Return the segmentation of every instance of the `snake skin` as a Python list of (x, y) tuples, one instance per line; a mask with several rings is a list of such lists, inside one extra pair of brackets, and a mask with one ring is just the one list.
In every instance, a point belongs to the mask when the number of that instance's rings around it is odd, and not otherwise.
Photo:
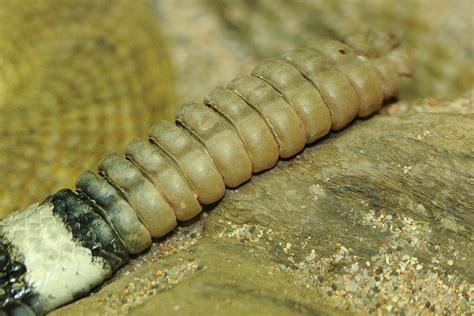
[(171, 117), (174, 103), (171, 71), (167, 51), (158, 25), (159, 19), (150, 1), (106, 0), (50, 0), (46, 1), (1, 1), (0, 9), (0, 218), (17, 209), (26, 206), (63, 187), (73, 187), (73, 180), (83, 169), (94, 166), (105, 153), (123, 148), (127, 141), (138, 136), (145, 136), (149, 125), (158, 118)]
[(47, 198), (44, 203), (51, 203), (55, 206), (53, 210), (54, 214), (59, 216), (66, 226), (71, 232), (76, 243), (80, 243), (84, 247), (90, 249), (94, 257), (100, 257), (107, 261), (113, 271), (120, 267), (128, 258), (128, 254), (125, 248), (109, 225), (99, 214), (100, 212), (95, 204), (88, 201), (86, 197), (77, 195), (69, 189), (63, 189), (52, 195)]
[[(23, 270), (22, 285), (21, 290), (35, 296), (33, 301), (30, 296), (16, 295), (7, 291), (7, 297), (1, 301), (2, 305), (15, 305), (26, 303), (31, 307), (36, 314), (41, 314), (77, 298), (87, 293), (95, 286), (101, 283), (110, 276), (113, 271), (127, 259), (126, 253), (109, 226), (103, 220), (84, 205), (88, 205), (83, 198), (77, 197), (71, 192), (67, 190), (63, 190), (48, 198), (41, 205), (33, 204), (24, 211), (13, 214), (0, 223), (0, 233), (4, 241), (8, 242), (15, 250), (15, 259), (27, 268)], [(74, 211), (69, 211), (70, 217), (66, 222), (60, 214), (66, 209), (71, 210), (70, 205), (74, 205)], [(74, 237), (83, 232), (80, 238)], [(17, 304), (8, 304), (10, 300)]]
[(0, 234), (0, 315), (3, 316), (8, 310), (11, 314), (15, 314), (16, 312), (23, 311), (24, 315), (33, 314), (33, 312), (29, 306), (35, 306), (38, 301), (38, 296), (33, 294), (25, 279), (27, 268), (20, 257), (16, 248)]

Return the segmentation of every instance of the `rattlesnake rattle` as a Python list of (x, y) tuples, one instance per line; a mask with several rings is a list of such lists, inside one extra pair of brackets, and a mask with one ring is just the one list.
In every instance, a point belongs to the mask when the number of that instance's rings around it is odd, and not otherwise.
[(164, 236), (176, 226), (178, 221), (185, 221), (198, 215), (204, 205), (216, 202), (224, 196), (225, 188), (234, 188), (248, 181), (253, 174), (272, 168), (279, 158), (290, 158), (331, 131), (341, 130), (357, 117), (368, 117), (379, 110), (384, 100), (394, 97), (399, 89), (400, 76), (410, 76), (414, 70), (411, 59), (392, 37), (377, 33), (377, 36), (348, 36), (344, 43), (332, 40), (318, 42), (313, 48), (292, 51), (277, 59), (265, 60), (255, 67), (250, 76), (236, 78), (225, 87), (217, 87), (206, 96), (204, 102), (181, 105), (177, 110), (175, 124), (163, 120), (150, 127), (149, 142), (138, 139), (131, 141), (126, 148), (125, 158), (115, 154), (108, 155), (100, 162), (98, 175), (89, 170), (82, 173), (76, 181), (76, 192), (65, 188), (49, 196), (41, 203), (12, 214), (0, 223), (0, 313), (23, 315), (44, 314), (85, 294), (108, 278), (127, 261), (129, 254), (137, 254), (151, 246), (152, 238)]

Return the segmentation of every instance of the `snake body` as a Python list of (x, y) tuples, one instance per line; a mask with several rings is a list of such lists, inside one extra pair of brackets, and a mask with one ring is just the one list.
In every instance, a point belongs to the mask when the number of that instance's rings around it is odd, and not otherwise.
[(156, 117), (172, 119), (174, 99), (173, 75), (165, 39), (162, 34), (157, 15), (148, 0), (67, 0), (49, 0), (45, 1), (2, 1), (0, 8), (0, 218), (43, 198), (51, 192), (74, 185), (74, 179), (83, 170), (97, 164), (105, 154), (123, 147), (133, 137), (144, 137)]
[(137, 254), (149, 247), (153, 238), (165, 235), (181, 221), (195, 217), (201, 210), (201, 205), (214, 203), (223, 197), (226, 187), (234, 188), (248, 181), (253, 174), (272, 168), (280, 158), (290, 158), (331, 131), (341, 130), (357, 117), (367, 117), (378, 111), (384, 100), (396, 95), (401, 75), (411, 75), (412, 65), (405, 51), (391, 44), (365, 54), (357, 49), (359, 42), (352, 43), (355, 49), (340, 42), (329, 40), (321, 43), (314, 49), (303, 49), (290, 52), (277, 59), (263, 61), (253, 70), (252, 75), (234, 79), (227, 86), (214, 88), (201, 103), (185, 104), (178, 108), (175, 124), (163, 120), (150, 127), (149, 142), (137, 139), (127, 145), (125, 157), (115, 154), (108, 155), (100, 162), (98, 175), (89, 170), (82, 173), (76, 181), (76, 192), (66, 189), (56, 192), (39, 204), (35, 204), (23, 211), (12, 214), (0, 223), (0, 245), (2, 268), (0, 276), (0, 306), (9, 312), (26, 311), (42, 314), (83, 295), (102, 282), (127, 260), (129, 254)]

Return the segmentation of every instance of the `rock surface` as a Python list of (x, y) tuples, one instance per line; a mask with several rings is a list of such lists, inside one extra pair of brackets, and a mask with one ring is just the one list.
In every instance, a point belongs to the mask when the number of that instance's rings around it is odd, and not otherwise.
[[(472, 96), (460, 100), (441, 103), (438, 113), (405, 113), (405, 105), (395, 104), (388, 109), (393, 115), (380, 114), (368, 120), (356, 122), (344, 131), (333, 134), (309, 148), (293, 159), (282, 161), (272, 170), (253, 177), (250, 182), (226, 194), (222, 201), (208, 210), (196, 221), (184, 224), (167, 238), (156, 242), (148, 252), (134, 259), (115, 276), (113, 280), (93, 294), (56, 311), (52, 315), (108, 314), (113, 315), (190, 314), (224, 314), (228, 315), (257, 314), (287, 315), (292, 314), (339, 314), (381, 311), (413, 313), (449, 311), (455, 313), (467, 312), (472, 306), (474, 268), (468, 259), (474, 257), (473, 237), (474, 223), (474, 120)], [(453, 105), (464, 104), (457, 110)]]

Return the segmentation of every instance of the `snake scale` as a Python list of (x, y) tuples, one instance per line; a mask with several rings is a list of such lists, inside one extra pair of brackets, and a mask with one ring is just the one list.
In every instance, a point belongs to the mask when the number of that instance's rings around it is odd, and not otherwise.
[(400, 76), (410, 76), (413, 70), (410, 58), (392, 37), (380, 35), (372, 38), (354, 36), (348, 38), (346, 43), (330, 40), (318, 42), (310, 49), (302, 49), (289, 52), (278, 58), (266, 60), (255, 67), (251, 75), (234, 79), (225, 87), (215, 87), (202, 102), (185, 104), (178, 108), (174, 124), (163, 119), (149, 129), (149, 143), (138, 138), (129, 143), (123, 157), (118, 154), (109, 154), (100, 162), (97, 174), (87, 169), (76, 179), (76, 192), (69, 189), (63, 189), (47, 197), (44, 201), (12, 214), (0, 223), (0, 306), (5, 313), (18, 314), (42, 314), (82, 296), (101, 283), (127, 261), (129, 254), (138, 254), (150, 246), (153, 238), (166, 235), (181, 221), (187, 220), (199, 214), (203, 205), (217, 202), (224, 196), (225, 188), (235, 188), (250, 180), (252, 175), (272, 168), (280, 158), (290, 158), (331, 131), (341, 130), (357, 117), (369, 117), (380, 109), (384, 101), (395, 96), (398, 91)]
[(84, 169), (95, 165), (105, 153), (122, 148), (132, 137), (145, 136), (154, 117), (172, 118), (174, 99), (173, 77), (165, 42), (155, 14), (148, 0), (127, 1), (86, 0), (10, 1), (1, 1), (0, 10), (0, 218), (17, 209), (27, 205), (62, 187), (72, 187), (74, 178)]

